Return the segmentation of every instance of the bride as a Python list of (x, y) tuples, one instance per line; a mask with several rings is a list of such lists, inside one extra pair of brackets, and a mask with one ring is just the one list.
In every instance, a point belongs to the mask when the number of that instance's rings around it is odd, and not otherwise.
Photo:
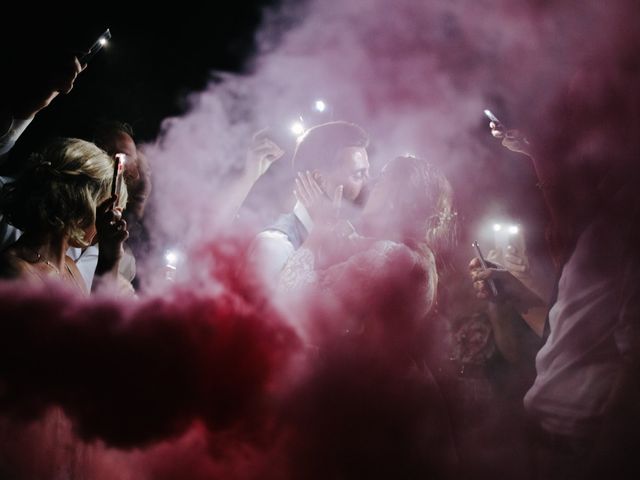
[[(310, 316), (314, 321), (303, 328), (304, 334), (314, 342), (337, 333), (360, 338), (368, 343), (407, 349), (407, 342), (414, 343), (426, 320), (435, 308), (438, 283), (438, 257), (452, 244), (455, 214), (452, 208), (452, 189), (446, 177), (432, 164), (420, 158), (406, 156), (395, 158), (386, 165), (372, 190), (361, 217), (361, 236), (347, 222), (336, 220), (342, 191), (339, 185), (329, 198), (320, 175), (309, 172), (298, 174), (295, 193), (298, 199), (306, 207), (314, 221), (314, 227), (306, 241), (287, 262), (280, 277), (280, 292), (307, 293), (301, 297), (311, 311)], [(419, 345), (411, 345), (411, 351), (415, 354)]]

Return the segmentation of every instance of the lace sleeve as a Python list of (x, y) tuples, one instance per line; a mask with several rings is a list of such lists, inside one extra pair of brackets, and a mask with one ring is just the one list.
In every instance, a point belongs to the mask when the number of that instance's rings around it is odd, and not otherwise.
[(316, 270), (317, 261), (313, 252), (306, 248), (300, 248), (290, 257), (280, 275), (279, 282), (279, 290), (283, 292), (313, 287), (316, 294), (321, 294), (327, 304), (338, 305), (352, 313), (361, 314), (377, 308), (385, 308), (383, 304), (391, 302), (403, 310), (411, 311), (413, 315), (425, 315), (434, 304), (437, 275), (432, 257), (412, 250), (404, 245), (389, 241), (378, 241), (365, 250), (351, 256), (346, 260), (323, 270)]
[(295, 251), (285, 265), (280, 275), (278, 288), (282, 291), (287, 291), (309, 286), (315, 283), (318, 277), (315, 268), (315, 257), (313, 252), (307, 248), (303, 247)]
[(378, 241), (365, 251), (351, 256), (348, 260), (317, 273), (317, 285), (327, 295), (332, 294), (341, 297), (341, 304), (348, 305), (354, 311), (386, 308), (384, 304), (395, 304), (399, 310), (407, 310), (411, 315), (424, 316), (431, 308), (435, 300), (435, 287), (437, 283), (437, 276), (432, 256), (416, 252), (404, 245), (389, 241)]

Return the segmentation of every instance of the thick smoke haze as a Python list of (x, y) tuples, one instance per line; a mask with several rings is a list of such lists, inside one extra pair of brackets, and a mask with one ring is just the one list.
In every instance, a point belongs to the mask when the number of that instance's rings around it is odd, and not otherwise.
[(52, 404), (60, 405), (76, 419), (79, 435), (86, 440), (101, 438), (111, 445), (122, 447), (140, 446), (181, 433), (197, 418), (212, 428), (223, 428), (251, 420), (251, 412), (258, 412), (266, 394), (275, 384), (274, 372), (285, 367), (289, 356), (296, 351), (296, 338), (275, 314), (268, 315), (267, 310), (257, 311), (229, 292), (212, 295), (178, 290), (163, 298), (151, 298), (132, 305), (120, 304), (113, 301), (94, 299), (90, 302), (65, 295), (63, 291), (27, 291), (3, 287), (2, 321), (3, 409), (20, 417), (35, 418)]
[[(370, 158), (374, 175), (392, 157), (408, 153), (428, 159), (445, 171), (453, 186), (461, 229), (455, 265), (463, 265), (475, 254), (468, 246), (488, 220), (500, 215), (525, 223), (527, 241), (545, 266), (543, 231), (547, 219), (530, 164), (492, 138), (482, 109), (489, 108), (509, 127), (520, 128), (566, 171), (581, 172), (583, 153), (602, 153), (603, 146), (583, 141), (599, 130), (587, 120), (637, 127), (618, 92), (629, 92), (629, 103), (637, 105), (638, 8), (635, 1), (451, 0), (318, 0), (303, 2), (286, 1), (266, 14), (257, 35), (260, 45), (245, 76), (213, 72), (209, 87), (188, 97), (190, 109), (183, 117), (165, 119), (160, 137), (143, 147), (152, 164), (154, 185), (150, 226), (156, 253), (141, 272), (161, 271), (164, 250), (176, 247), (182, 252), (175, 283), (150, 284), (143, 298), (128, 303), (110, 299), (80, 300), (56, 289), (27, 291), (7, 284), (0, 289), (0, 402), (5, 430), (21, 440), (5, 448), (18, 478), (29, 478), (32, 459), (49, 455), (43, 433), (57, 414), (64, 438), (89, 450), (77, 478), (195, 479), (304, 478), (456, 478), (460, 471), (475, 478), (526, 478), (516, 467), (522, 459), (516, 401), (484, 406), (474, 415), (448, 402), (454, 395), (445, 384), (443, 399), (431, 374), (418, 368), (408, 376), (399, 351), (365, 343), (356, 356), (349, 355), (349, 339), (338, 336), (325, 355), (317, 359), (312, 339), (301, 340), (292, 327), (304, 318), (322, 325), (340, 323), (319, 297), (274, 306), (255, 295), (247, 278), (236, 276), (251, 235), (291, 207), (290, 160), (295, 141), (289, 126), (301, 117), (306, 127), (341, 118), (361, 125), (371, 136)], [(227, 205), (226, 186), (241, 174), (253, 133), (268, 126), (287, 152), (258, 183), (234, 227), (218, 217)], [(406, 305), (382, 278), (369, 288), (378, 295), (366, 306), (382, 319)], [(566, 111), (572, 100), (586, 106), (583, 129), (568, 130)], [(448, 419), (460, 413), (453, 423), (467, 435), (451, 439)], [(411, 328), (396, 333), (398, 346), (413, 340)], [(609, 158), (628, 156), (634, 144), (622, 144)], [(313, 102), (321, 97), (329, 106), (324, 113), (313, 112)], [(503, 421), (488, 440), (481, 432)], [(350, 299), (338, 298), (335, 303), (347, 311)], [(471, 298), (471, 284), (457, 288)]]
[[(289, 2), (265, 16), (265, 24), (258, 34), (263, 49), (251, 62), (251, 76), (216, 75), (209, 88), (190, 97), (191, 110), (185, 117), (166, 119), (159, 140), (146, 148), (154, 161), (157, 236), (167, 243), (198, 244), (203, 237), (221, 229), (215, 218), (225, 204), (224, 185), (241, 171), (252, 134), (268, 126), (289, 152), (262, 180), (242, 214), (255, 229), (270, 222), (277, 213), (290, 208), (290, 156), (295, 139), (288, 129), (301, 115), (307, 127), (333, 119), (346, 119), (362, 125), (371, 135), (370, 157), (375, 171), (397, 154), (413, 153), (442, 166), (454, 184), (459, 208), (472, 232), (476, 232), (489, 216), (501, 215), (530, 223), (531, 233), (541, 233), (545, 220), (531, 168), (517, 155), (504, 150), (489, 134), (483, 108), (491, 108), (508, 127), (521, 128), (545, 145), (564, 127), (557, 111), (565, 99), (570, 81), (587, 59), (597, 65), (601, 59), (615, 60), (636, 43), (620, 36), (632, 35), (635, 18), (632, 2), (619, 1), (605, 5), (600, 2), (477, 1), (398, 1), (391, 5), (384, 1), (367, 0), (347, 2)], [(323, 115), (312, 111), (313, 102), (320, 97), (329, 105)]]

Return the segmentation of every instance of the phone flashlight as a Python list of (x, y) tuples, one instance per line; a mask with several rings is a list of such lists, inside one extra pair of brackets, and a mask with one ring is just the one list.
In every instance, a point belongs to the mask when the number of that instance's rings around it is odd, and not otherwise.
[(173, 281), (176, 279), (177, 267), (180, 257), (180, 253), (176, 250), (167, 250), (164, 255), (165, 263), (165, 267), (164, 271), (166, 280)]
[[(486, 262), (477, 241), (474, 241), (472, 245), (476, 251), (477, 255), (484, 270), (488, 269)], [(498, 292), (494, 282), (492, 279), (488, 279), (487, 281), (491, 291), (494, 296), (498, 296)]]
[(79, 58), (80, 65), (85, 65), (102, 49), (111, 38), (111, 34), (110, 29), (107, 28), (98, 38), (93, 44), (87, 52)]
[(321, 99), (319, 99), (314, 102), (314, 110), (320, 113), (324, 112), (327, 108), (327, 105), (325, 101)]
[(124, 166), (126, 162), (126, 154), (121, 153), (117, 153), (114, 157), (114, 169), (112, 182), (111, 189), (111, 196), (117, 195), (119, 199), (120, 198), (123, 180)]
[(178, 260), (178, 255), (176, 251), (172, 250), (168, 250), (165, 254), (166, 265), (175, 268), (177, 264)]
[(484, 112), (485, 116), (486, 116), (493, 122), (497, 124), (501, 124), (500, 120), (488, 109), (485, 109)]
[(291, 125), (290, 129), (293, 135), (297, 136), (298, 137), (304, 134), (305, 130), (304, 124), (300, 121), (296, 121)]

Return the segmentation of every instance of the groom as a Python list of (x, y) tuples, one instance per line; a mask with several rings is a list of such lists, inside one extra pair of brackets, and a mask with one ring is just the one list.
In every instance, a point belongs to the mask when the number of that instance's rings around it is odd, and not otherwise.
[[(369, 142), (366, 132), (356, 124), (340, 121), (336, 121), (313, 127), (306, 132), (297, 147), (292, 159), (293, 171), (298, 173), (303, 179), (317, 172), (322, 176), (324, 190), (333, 198), (336, 191), (340, 190), (347, 204), (358, 205), (369, 176), (369, 163), (366, 149)], [(279, 275), (291, 255), (302, 245), (314, 226), (314, 217), (300, 201), (296, 201), (292, 211), (282, 215), (271, 225), (257, 235), (249, 249), (248, 260), (268, 288), (276, 288)]]

